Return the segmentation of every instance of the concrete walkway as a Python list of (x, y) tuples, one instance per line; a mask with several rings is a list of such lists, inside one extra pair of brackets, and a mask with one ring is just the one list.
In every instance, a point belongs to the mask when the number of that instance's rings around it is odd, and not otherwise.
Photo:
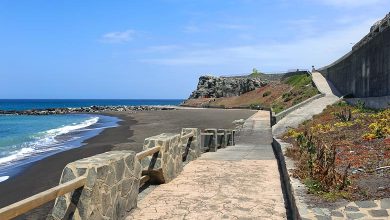
[(260, 111), (246, 121), (236, 145), (221, 149), (216, 152), (205, 153), (198, 159), (189, 163), (178, 177), (169, 183), (160, 185), (139, 202), (138, 208), (131, 212), (127, 219), (255, 219), (286, 219), (286, 210), (284, 202), (278, 167), (271, 145), (272, 136), (268, 111)]
[(278, 137), (290, 128), (296, 128), (300, 124), (305, 121), (310, 119), (314, 116), (322, 112), (326, 107), (326, 106), (331, 105), (335, 103), (340, 100), (339, 93), (335, 87), (318, 72), (312, 72), (312, 78), (318, 89), (321, 93), (325, 94), (325, 96), (317, 99), (297, 109), (286, 116), (282, 119), (275, 125), (273, 126), (272, 131), (274, 136)]

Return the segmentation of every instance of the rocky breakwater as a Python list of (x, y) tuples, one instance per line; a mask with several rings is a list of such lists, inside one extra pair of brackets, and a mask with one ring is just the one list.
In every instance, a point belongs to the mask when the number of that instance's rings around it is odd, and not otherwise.
[(92, 107), (69, 108), (53, 108), (43, 109), (21, 110), (0, 110), (0, 115), (47, 115), (62, 114), (85, 113), (91, 113), (114, 112), (132, 112), (145, 111), (168, 110), (174, 110), (174, 107), (162, 106), (90, 106)]
[(205, 76), (201, 76), (198, 83), (197, 88), (191, 95), (189, 98), (191, 99), (204, 98), (214, 98), (227, 97), (238, 96), (264, 86), (268, 83), (256, 77), (223, 77)]

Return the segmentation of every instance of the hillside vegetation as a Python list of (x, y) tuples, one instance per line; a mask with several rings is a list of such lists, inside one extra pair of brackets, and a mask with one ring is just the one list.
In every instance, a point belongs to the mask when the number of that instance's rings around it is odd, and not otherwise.
[(271, 108), (274, 112), (278, 113), (315, 95), (318, 94), (318, 90), (312, 85), (311, 76), (307, 74), (298, 74), (300, 75), (286, 76), (272, 81), (268, 81), (267, 85), (246, 93), (237, 96), (216, 98), (205, 98), (189, 99), (182, 104), (183, 106), (204, 107), (238, 108), (236, 107), (245, 108)]
[(294, 176), (304, 182), (309, 192), (320, 196), (327, 200), (335, 200), (339, 198), (354, 200), (361, 200), (385, 198), (390, 197), (390, 109), (380, 110), (365, 109), (363, 102), (353, 107), (342, 101), (334, 105), (329, 106), (320, 114), (305, 122), (295, 129), (291, 129), (282, 136), (284, 140), (292, 144), (287, 150), (287, 155), (293, 159), (297, 168), (294, 171)]

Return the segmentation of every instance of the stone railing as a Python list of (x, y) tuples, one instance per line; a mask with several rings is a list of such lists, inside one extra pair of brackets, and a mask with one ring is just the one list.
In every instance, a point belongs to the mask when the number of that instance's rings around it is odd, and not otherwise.
[(0, 219), (10, 219), (16, 217), (55, 199), (55, 203), (51, 213), (46, 218), (51, 220), (66, 219), (124, 219), (128, 213), (137, 206), (138, 195), (141, 189), (146, 183), (153, 184), (161, 184), (169, 182), (181, 172), (185, 163), (196, 159), (205, 151), (213, 152), (220, 148), (233, 145), (236, 131), (228, 129), (206, 129), (202, 131), (196, 128), (183, 128), (180, 134), (165, 133), (145, 139), (142, 152), (136, 153), (132, 151), (112, 151), (79, 160), (68, 164), (63, 170), (59, 185), (50, 189), (4, 208), (0, 209)]

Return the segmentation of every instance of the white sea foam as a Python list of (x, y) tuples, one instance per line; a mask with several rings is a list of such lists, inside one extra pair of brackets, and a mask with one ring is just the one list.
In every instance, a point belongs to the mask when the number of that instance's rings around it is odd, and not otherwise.
[(8, 179), (10, 177), (8, 176), (0, 176), (0, 182), (2, 182)]
[[(56, 136), (67, 134), (74, 131), (78, 131), (86, 128), (98, 122), (99, 117), (92, 117), (82, 122), (77, 124), (73, 123), (72, 125), (65, 126), (54, 129), (49, 130), (41, 133), (40, 134), (35, 141), (27, 142), (23, 144), (20, 149), (10, 152), (8, 156), (0, 158), (0, 166), (10, 164), (15, 161), (30, 157), (30, 156), (46, 152), (57, 150), (60, 148), (62, 143), (56, 140)], [(67, 141), (76, 139), (79, 137), (73, 137)]]
[(104, 127), (90, 128), (81, 129), (78, 131), (87, 131), (96, 130), (100, 130), (109, 128), (113, 128), (117, 126), (104, 126)]
[(45, 133), (56, 136), (69, 133), (69, 132), (84, 128), (85, 128), (94, 124), (98, 122), (99, 118), (100, 117), (93, 117), (78, 124), (74, 124), (74, 123), (71, 125), (58, 128), (49, 130), (45, 132)]
[(33, 153), (34, 151), (34, 149), (30, 147), (26, 147), (19, 150), (13, 151), (10, 153), (11, 155), (1, 158), (0, 159), (0, 165), (2, 165), (8, 163), (12, 161), (19, 160), (17, 159), (23, 158), (27, 155), (29, 155)]

